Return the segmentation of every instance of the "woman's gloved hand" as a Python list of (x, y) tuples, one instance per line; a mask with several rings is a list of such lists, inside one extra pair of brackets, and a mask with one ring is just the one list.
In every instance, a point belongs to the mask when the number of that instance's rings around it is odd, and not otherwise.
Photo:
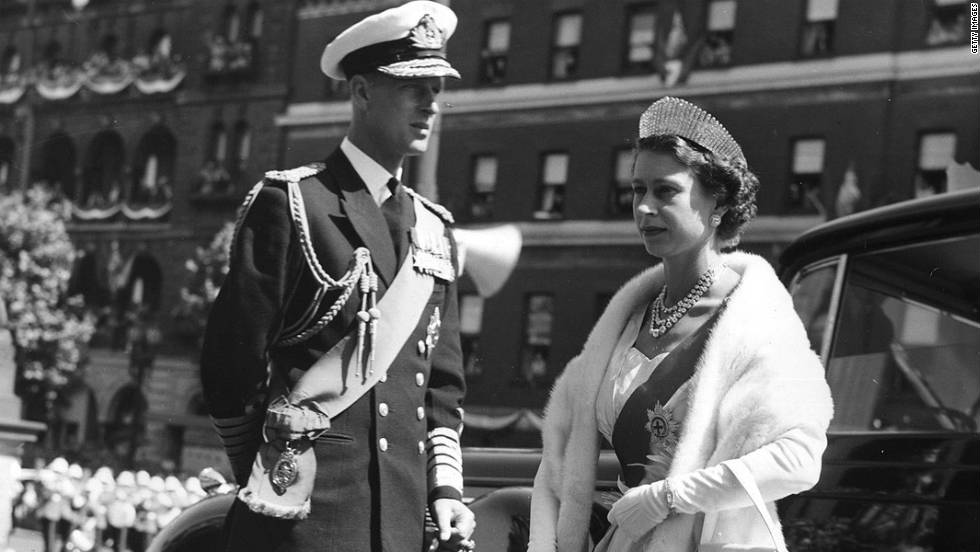
[(669, 513), (663, 481), (658, 481), (651, 484), (640, 485), (629, 490), (618, 500), (614, 503), (608, 514), (607, 519), (613, 524), (618, 526), (618, 530), (624, 532), (634, 540), (638, 539), (665, 520)]

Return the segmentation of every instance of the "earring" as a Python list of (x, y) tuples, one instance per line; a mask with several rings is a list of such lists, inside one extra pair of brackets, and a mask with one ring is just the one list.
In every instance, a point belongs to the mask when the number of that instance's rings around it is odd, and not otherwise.
[(722, 217), (720, 216), (722, 215), (714, 214), (710, 217), (710, 222), (711, 226), (716, 227), (720, 225)]

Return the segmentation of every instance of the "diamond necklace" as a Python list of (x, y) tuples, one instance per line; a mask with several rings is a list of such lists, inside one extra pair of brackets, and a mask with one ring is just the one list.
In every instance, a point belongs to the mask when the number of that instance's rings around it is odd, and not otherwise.
[(667, 285), (665, 284), (650, 306), (650, 322), (648, 331), (653, 338), (658, 338), (666, 333), (700, 300), (713, 284), (720, 269), (726, 266), (722, 264), (707, 269), (699, 278), (695, 284), (682, 299), (672, 306), (666, 306)]

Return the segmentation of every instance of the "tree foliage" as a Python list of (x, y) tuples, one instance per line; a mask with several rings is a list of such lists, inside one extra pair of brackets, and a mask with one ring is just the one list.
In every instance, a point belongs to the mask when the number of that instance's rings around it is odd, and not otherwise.
[(198, 247), (193, 258), (187, 260), (184, 265), (188, 273), (186, 285), (181, 288), (181, 300), (172, 313), (186, 335), (200, 338), (203, 334), (209, 312), (228, 270), (230, 250), (234, 233), (234, 224), (228, 221), (217, 233), (207, 247)]
[(49, 407), (61, 391), (76, 379), (84, 350), (94, 331), (94, 320), (80, 296), (67, 296), (67, 290), (76, 251), (70, 240), (65, 223), (71, 213), (68, 204), (54, 199), (52, 194), (44, 188), (37, 185), (26, 192), (16, 191), (7, 195), (0, 195), (0, 288), (8, 316), (8, 325), (13, 337), (18, 374), (30, 394), (42, 395)]

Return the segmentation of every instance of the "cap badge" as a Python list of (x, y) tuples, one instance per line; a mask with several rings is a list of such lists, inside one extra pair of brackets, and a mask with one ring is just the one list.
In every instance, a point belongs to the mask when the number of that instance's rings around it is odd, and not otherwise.
[(445, 41), (443, 32), (436, 24), (434, 19), (431, 14), (424, 14), (419, 22), (410, 32), (409, 37), (411, 45), (415, 48), (420, 49), (437, 50), (442, 49)]

